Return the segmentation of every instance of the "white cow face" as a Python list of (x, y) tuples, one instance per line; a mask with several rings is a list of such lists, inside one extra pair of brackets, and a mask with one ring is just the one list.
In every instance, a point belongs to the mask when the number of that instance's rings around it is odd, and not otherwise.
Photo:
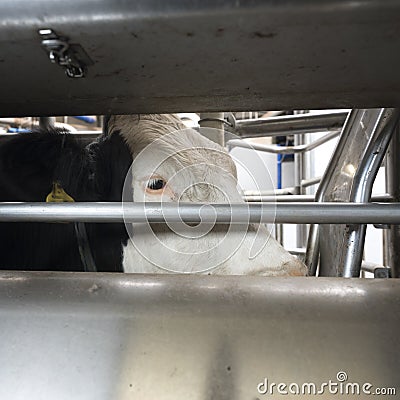
[(132, 175), (133, 201), (138, 202), (148, 201), (167, 202), (181, 202), (222, 203), (243, 202), (237, 188), (236, 171), (233, 161), (223, 148), (218, 146), (191, 129), (185, 129), (178, 132), (173, 132), (158, 139), (146, 147), (135, 158), (132, 168)]
[[(125, 139), (133, 155), (132, 178), (127, 180), (129, 187), (129, 201), (142, 202), (171, 202), (232, 203), (243, 202), (237, 187), (235, 164), (223, 148), (183, 125), (175, 115), (151, 115), (135, 116), (116, 116), (111, 119), (111, 132), (119, 131)], [(161, 224), (135, 223), (126, 225), (131, 231), (131, 238), (124, 250), (124, 271), (129, 272), (156, 273), (174, 272), (187, 273), (273, 275), (303, 275), (306, 267), (283, 249), (270, 235), (264, 227), (245, 224), (215, 225), (208, 223), (194, 225), (182, 223)]]

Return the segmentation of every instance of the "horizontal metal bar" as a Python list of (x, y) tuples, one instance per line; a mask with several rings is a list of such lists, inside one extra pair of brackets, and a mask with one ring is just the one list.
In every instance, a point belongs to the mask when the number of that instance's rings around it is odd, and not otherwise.
[[(400, 279), (393, 280), (281, 277), (153, 274), (75, 273), (0, 271), (1, 344), (0, 357), (7, 362), (0, 370), (0, 395), (2, 400), (28, 399), (33, 400), (54, 399), (67, 400), (154, 399), (155, 381), (159, 392), (156, 400), (187, 399), (267, 399), (281, 396), (256, 395), (258, 385), (271, 376), (279, 382), (313, 382), (320, 383), (335, 378), (340, 368), (349, 375), (349, 382), (372, 382), (375, 387), (398, 387), (400, 363), (400, 340), (398, 332), (400, 309), (399, 295)], [(315, 396), (299, 395), (281, 397), (310, 399)], [(335, 398), (327, 394), (318, 397), (324, 399)], [(357, 399), (356, 394), (345, 397)], [(396, 396), (381, 397), (394, 400)], [(252, 368), (244, 368), (250, 361)]]
[[(8, 95), (0, 99), (0, 109), (3, 116), (18, 115), (81, 115), (139, 113), (260, 110), (341, 107), (375, 107), (400, 104), (400, 83), (397, 69), (391, 66), (399, 64), (400, 35), (396, 35), (400, 3), (396, 0), (364, 0), (360, 1), (338, 0), (258, 0), (246, 1), (228, 0), (210, 1), (154, 0), (116, 1), (106, 0), (69, 2), (49, 0), (1, 0), (0, 47), (2, 58), (2, 92)], [(41, 48), (37, 30), (49, 28), (68, 37), (73, 45), (79, 45), (89, 58), (88, 76), (83, 83), (71, 82), (58, 66), (52, 65)], [(138, 57), (125, 56), (133, 48)], [(215, 68), (223, 56), (224, 68)]]
[(313, 195), (290, 195), (284, 194), (286, 195), (261, 195), (263, 196), (255, 195), (244, 195), (243, 198), (246, 202), (269, 202), (267, 203), (276, 202), (288, 202), (292, 203), (299, 202), (314, 202), (315, 198)]
[(236, 147), (247, 148), (259, 151), (275, 154), (295, 154), (304, 153), (310, 151), (323, 144), (335, 138), (340, 135), (340, 129), (335, 131), (331, 132), (320, 138), (308, 144), (305, 144), (293, 146), (264, 145), (263, 145), (238, 139), (229, 140), (226, 144), (229, 149)]
[(303, 179), (301, 182), (301, 187), (305, 188), (306, 187), (312, 186), (320, 183), (320, 182), (322, 178), (321, 176), (317, 177), (316, 177), (308, 179)]
[(362, 261), (361, 270), (365, 271), (366, 272), (374, 273), (375, 269), (378, 268), (388, 268), (384, 266), (383, 265), (371, 262), (366, 261)]
[(282, 189), (266, 190), (259, 191), (253, 190), (247, 190), (242, 193), (244, 193), (244, 197), (251, 196), (263, 196), (274, 197), (289, 196), (294, 195), (296, 191), (296, 187), (287, 187)]
[(293, 203), (223, 204), (204, 204), (188, 203), (181, 205), (174, 203), (149, 203), (125, 203), (124, 207), (119, 203), (0, 203), (0, 222), (19, 222), (23, 221), (50, 222), (123, 222), (143, 222), (147, 221), (152, 223), (163, 222), (195, 222), (237, 223), (241, 224), (249, 222), (254, 223), (303, 223), (336, 224), (400, 224), (400, 203), (385, 204), (367, 203)]
[(349, 112), (330, 112), (321, 114), (303, 114), (287, 116), (281, 116), (266, 118), (262, 118), (250, 120), (240, 120), (236, 121), (235, 130), (237, 134), (243, 137), (256, 137), (279, 136), (319, 132), (332, 130), (336, 131), (341, 129)]
[[(255, 191), (245, 191), (244, 194), (243, 199), (248, 202), (315, 202), (315, 195), (286, 195), (288, 194), (280, 195), (276, 195), (264, 194), (263, 195), (264, 191), (259, 192)], [(388, 194), (379, 194), (371, 197), (371, 202), (383, 202), (385, 203), (393, 201), (393, 197)]]
[(293, 255), (300, 256), (301, 256), (305, 255), (306, 251), (306, 248), (294, 248), (292, 249), (288, 249), (288, 252)]

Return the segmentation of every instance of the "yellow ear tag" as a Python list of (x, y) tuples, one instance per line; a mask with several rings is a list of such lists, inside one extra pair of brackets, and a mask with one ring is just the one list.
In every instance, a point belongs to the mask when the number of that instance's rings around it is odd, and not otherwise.
[(74, 202), (74, 199), (66, 193), (59, 182), (53, 182), (52, 191), (48, 194), (46, 198), (46, 202)]

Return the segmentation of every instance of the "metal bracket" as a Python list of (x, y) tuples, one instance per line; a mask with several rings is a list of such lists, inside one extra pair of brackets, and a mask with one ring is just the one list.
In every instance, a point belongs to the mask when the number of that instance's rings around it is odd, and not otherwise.
[(383, 279), (391, 278), (391, 273), (390, 268), (387, 268), (383, 267), (381, 268), (376, 268), (374, 271), (374, 278)]
[(38, 32), (42, 39), (41, 44), (47, 53), (49, 58), (52, 63), (57, 64), (65, 69), (66, 75), (71, 78), (83, 78), (85, 75), (87, 65), (92, 65), (93, 63), (80, 45), (70, 44), (68, 38), (59, 36), (51, 29), (40, 29)]

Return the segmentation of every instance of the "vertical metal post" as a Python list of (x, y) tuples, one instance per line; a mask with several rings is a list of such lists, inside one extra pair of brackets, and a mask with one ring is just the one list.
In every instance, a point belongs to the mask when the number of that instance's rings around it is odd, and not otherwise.
[(223, 123), (224, 117), (224, 113), (200, 113), (200, 128), (214, 128), (212, 129), (203, 129), (201, 132), (204, 136), (213, 141), (224, 147), (224, 121)]
[(275, 233), (276, 231), (275, 237), (278, 242), (283, 246), (283, 224), (275, 224)]
[[(338, 142), (325, 171), (318, 188), (315, 197), (315, 202), (320, 202), (324, 200), (330, 182), (332, 181), (335, 174), (338, 163), (346, 149), (348, 142), (349, 135), (354, 125), (357, 121), (357, 114), (360, 112), (356, 110), (352, 110), (348, 115), (345, 122)], [(310, 226), (305, 259), (305, 263), (308, 268), (309, 275), (313, 276), (316, 275), (319, 259), (320, 248), (319, 244), (320, 234), (320, 227), (314, 224)]]
[[(344, 124), (339, 140), (328, 164), (315, 196), (315, 202), (328, 201), (348, 201), (348, 194), (352, 181), (351, 175), (341, 173), (341, 169), (348, 164), (352, 165), (356, 168), (362, 155), (362, 151), (368, 140), (370, 133), (370, 129), (368, 125), (371, 121), (375, 121), (379, 114), (379, 110), (352, 110), (348, 115)], [(320, 237), (324, 235), (325, 239), (322, 243), (326, 257), (330, 265), (322, 271), (324, 276), (338, 276), (341, 268), (339, 264), (338, 253), (343, 251), (343, 237), (342, 227), (338, 226), (330, 227), (322, 227), (318, 225), (310, 225), (305, 262), (309, 270), (309, 275), (315, 275), (316, 273), (320, 254)], [(329, 246), (323, 246), (328, 241)]]
[[(400, 126), (398, 125), (394, 132), (388, 149), (386, 161), (386, 189), (389, 194), (393, 196), (393, 202), (400, 202)], [(400, 225), (391, 225), (389, 229), (386, 230), (386, 234), (387, 258), (388, 265), (391, 270), (391, 276), (395, 278), (400, 278)]]
[[(353, 184), (350, 196), (350, 201), (353, 202), (361, 203), (370, 201), (373, 183), (387, 150), (398, 121), (399, 113), (399, 109), (382, 109), (359, 166), (354, 176)], [(360, 276), (362, 258), (366, 231), (366, 225), (347, 225), (344, 245), (345, 251), (343, 259), (343, 277), (356, 277)], [(398, 161), (394, 165), (399, 166)]]
[[(305, 166), (305, 156), (303, 152), (299, 153), (294, 153), (294, 169), (295, 183), (294, 181), (295, 189), (295, 194), (303, 195), (305, 192), (302, 187), (301, 183), (304, 178)], [(306, 225), (302, 224), (296, 225), (296, 244), (298, 248), (304, 247), (306, 243)], [(302, 134), (300, 135), (295, 135), (294, 140), (294, 145), (296, 146), (304, 144), (304, 135)]]
[(39, 125), (40, 129), (48, 129), (54, 127), (55, 121), (55, 117), (40, 117), (39, 120)]

